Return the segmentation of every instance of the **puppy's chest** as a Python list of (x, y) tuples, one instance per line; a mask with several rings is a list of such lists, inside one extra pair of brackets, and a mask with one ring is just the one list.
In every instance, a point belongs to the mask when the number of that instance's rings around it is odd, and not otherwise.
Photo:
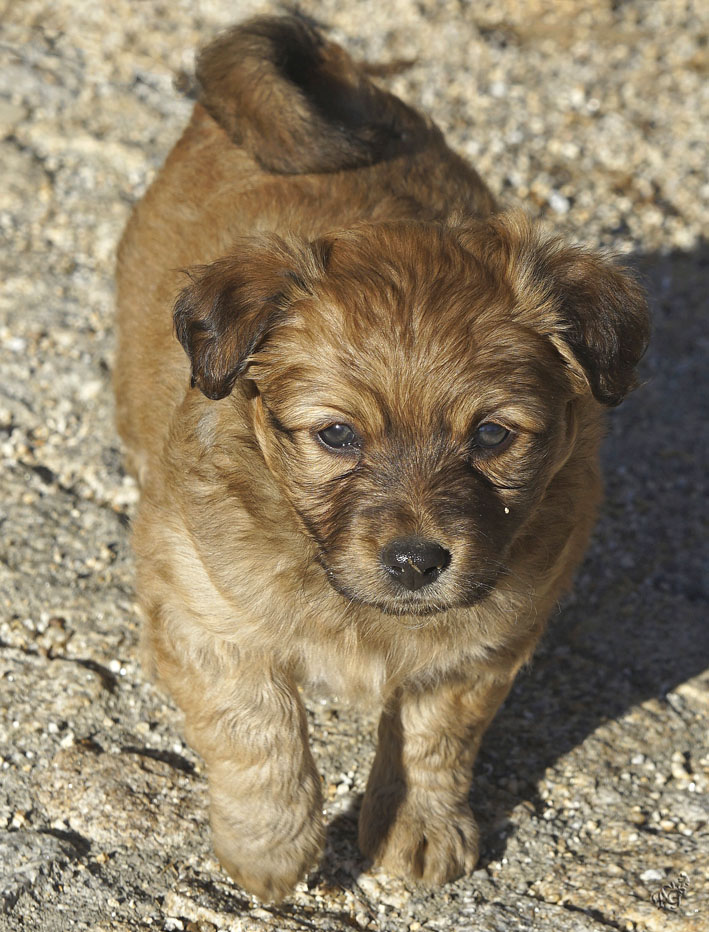
[(463, 669), (470, 672), (483, 665), (487, 654), (487, 646), (483, 639), (471, 639), (464, 650), (455, 638), (447, 638), (442, 632), (437, 639), (416, 637), (418, 632), (402, 630), (387, 637), (380, 630), (377, 636), (365, 637), (355, 623), (347, 630), (322, 632), (322, 637), (301, 631), (288, 646), (283, 645), (282, 665), (291, 670), (298, 684), (310, 695), (340, 699), (366, 709), (380, 707), (402, 686), (438, 681)]
[(384, 655), (353, 645), (348, 637), (314, 643), (300, 644), (295, 657), (291, 657), (291, 666), (297, 681), (309, 695), (326, 698), (336, 698), (365, 707), (379, 705), (387, 691), (389, 677)]

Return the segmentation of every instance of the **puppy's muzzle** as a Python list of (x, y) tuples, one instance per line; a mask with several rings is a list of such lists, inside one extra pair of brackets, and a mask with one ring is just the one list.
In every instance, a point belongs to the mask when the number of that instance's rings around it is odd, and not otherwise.
[(420, 589), (436, 581), (450, 563), (450, 552), (435, 542), (412, 537), (392, 540), (381, 552), (381, 560), (386, 570), (399, 585), (411, 591)]

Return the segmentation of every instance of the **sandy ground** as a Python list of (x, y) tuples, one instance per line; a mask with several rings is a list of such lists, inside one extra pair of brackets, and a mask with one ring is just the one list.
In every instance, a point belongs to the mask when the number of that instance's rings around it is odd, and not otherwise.
[[(436, 892), (410, 888), (367, 869), (356, 851), (354, 819), (373, 750), (373, 720), (335, 704), (310, 704), (314, 746), (325, 782), (330, 833), (325, 863), (281, 909), (265, 908), (250, 900), (222, 873), (210, 850), (201, 762), (181, 740), (178, 713), (140, 671), (128, 531), (137, 493), (123, 470), (112, 423), (113, 251), (132, 204), (146, 188), (188, 115), (190, 105), (172, 88), (175, 73), (191, 67), (193, 50), (223, 25), (273, 5), (244, 2), (12, 0), (0, 5), (0, 282), (0, 929), (63, 932), (70, 929), (117, 930), (488, 930), (701, 930), (709, 924), (708, 747), (709, 674), (706, 567), (707, 232), (709, 228), (709, 70), (707, 4), (675, 1), (466, 0), (308, 0), (302, 4), (356, 54), (380, 62), (414, 59), (388, 86), (435, 117), (457, 150), (472, 159), (496, 192), (582, 242), (613, 248), (641, 271), (651, 295), (656, 333), (642, 372), (646, 385), (611, 416), (604, 453), (608, 500), (574, 592), (486, 737), (471, 798), (486, 842), (475, 874)], [(677, 910), (659, 909), (650, 897), (684, 871), (689, 881)]]

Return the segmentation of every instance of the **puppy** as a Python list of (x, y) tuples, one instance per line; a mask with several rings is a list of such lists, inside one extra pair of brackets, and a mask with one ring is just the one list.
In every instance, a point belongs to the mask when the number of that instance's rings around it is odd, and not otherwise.
[(318, 860), (323, 842), (321, 781), (310, 751), (299, 685), (320, 680), (341, 696), (381, 702), (378, 744), (358, 823), (362, 854), (401, 877), (438, 885), (472, 870), (478, 854), (478, 833), (467, 799), (480, 738), (531, 652), (584, 551), (600, 495), (597, 454), (603, 407), (618, 404), (630, 389), (649, 334), (645, 297), (631, 277), (602, 257), (541, 233), (525, 216), (501, 211), (477, 172), (448, 148), (434, 123), (370, 82), (365, 69), (301, 18), (257, 18), (217, 38), (197, 59), (198, 99), (190, 123), (127, 225), (118, 259), (118, 347), (115, 372), (118, 425), (142, 493), (134, 534), (139, 597), (146, 620), (144, 645), (152, 667), (184, 712), (187, 735), (208, 766), (213, 844), (224, 869), (247, 890), (265, 900), (281, 900)]

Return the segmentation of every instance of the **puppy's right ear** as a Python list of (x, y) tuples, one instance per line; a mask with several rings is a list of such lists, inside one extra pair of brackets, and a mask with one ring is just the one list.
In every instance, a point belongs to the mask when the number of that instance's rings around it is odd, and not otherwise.
[(326, 252), (320, 244), (286, 242), (275, 236), (257, 242), (249, 241), (233, 254), (187, 272), (191, 282), (178, 296), (173, 315), (176, 334), (192, 364), (192, 382), (209, 398), (215, 400), (225, 397), (231, 392), (236, 380), (247, 368), (253, 356), (274, 326), (284, 319), (292, 302), (298, 298), (311, 294), (312, 283), (322, 276), (327, 259)]

